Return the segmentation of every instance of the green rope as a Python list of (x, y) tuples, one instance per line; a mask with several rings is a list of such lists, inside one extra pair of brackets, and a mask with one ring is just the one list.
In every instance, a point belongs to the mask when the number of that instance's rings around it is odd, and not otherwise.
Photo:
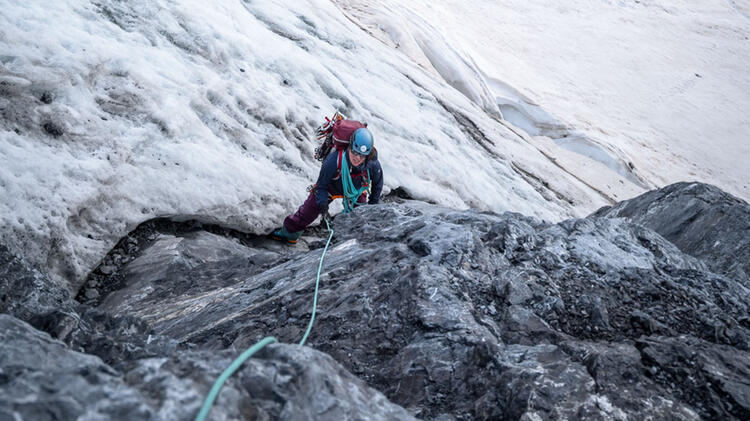
[(341, 166), (341, 175), (343, 190), (343, 202), (344, 208), (343, 213), (350, 213), (357, 205), (357, 201), (362, 194), (366, 191), (369, 191), (369, 182), (370, 178), (369, 174), (369, 170), (367, 170), (368, 178), (366, 185), (359, 189), (355, 188), (350, 174), (348, 162), (348, 152), (343, 150), (343, 154)]
[[(267, 337), (252, 346), (240, 355), (219, 377), (215, 382), (204, 402), (202, 407), (194, 421), (204, 421), (208, 415), (216, 398), (227, 379), (249, 358), (255, 353), (267, 345), (278, 341), (273, 337)], [(312, 316), (306, 332), (299, 345), (299, 348), (303, 346), (312, 328), (316, 311), (317, 303), (317, 298), (321, 271), (324, 258), (331, 241), (334, 232), (331, 228), (328, 219), (324, 217), (328, 229), (330, 233), (329, 237), (321, 257), (317, 273), (314, 296)]]
[(328, 240), (322, 254), (319, 264), (316, 280), (314, 296), (312, 314), (307, 330), (299, 344), (300, 347), (303, 346), (312, 328), (315, 316), (316, 311), (318, 291), (321, 271), (324, 257), (328, 248), (334, 232), (330, 227), (328, 220), (329, 219), (324, 217), (327, 227), (330, 233)]
[(246, 360), (259, 350), (271, 343), (278, 342), (274, 337), (267, 337), (265, 338), (248, 349), (242, 354), (226, 369), (224, 371), (215, 382), (200, 411), (195, 420), (198, 421), (204, 421), (208, 415), (215, 399), (226, 381), (242, 364)]

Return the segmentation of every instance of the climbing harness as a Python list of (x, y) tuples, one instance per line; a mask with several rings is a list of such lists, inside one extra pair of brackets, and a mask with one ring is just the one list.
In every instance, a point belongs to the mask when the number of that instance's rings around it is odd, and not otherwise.
[[(227, 379), (249, 358), (258, 351), (267, 345), (273, 343), (278, 342), (276, 338), (272, 337), (266, 337), (249, 348), (238, 357), (233, 362), (219, 377), (214, 383), (199, 412), (194, 421), (204, 421), (208, 415), (214, 402)], [(307, 330), (304, 335), (298, 346), (303, 346), (312, 328), (316, 311), (320, 277), (324, 258), (331, 241), (334, 232), (329, 223), (328, 218), (324, 218), (329, 232), (329, 237), (321, 256), (317, 273), (313, 303), (312, 315)]]

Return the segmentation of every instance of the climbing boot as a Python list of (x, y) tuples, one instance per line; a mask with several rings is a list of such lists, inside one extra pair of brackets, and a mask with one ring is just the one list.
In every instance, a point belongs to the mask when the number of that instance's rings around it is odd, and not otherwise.
[(298, 240), (302, 233), (302, 231), (292, 233), (288, 232), (284, 226), (276, 230), (271, 234), (272, 238), (277, 239), (275, 240), (285, 241), (291, 244), (296, 244)]

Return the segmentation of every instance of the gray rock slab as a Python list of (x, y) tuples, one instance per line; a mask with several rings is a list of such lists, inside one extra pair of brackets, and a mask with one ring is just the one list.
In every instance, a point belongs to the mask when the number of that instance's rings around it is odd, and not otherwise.
[[(551, 224), (517, 214), (452, 210), (408, 200), (402, 203), (367, 206), (334, 219), (335, 236), (323, 264), (315, 323), (306, 346), (275, 344), (255, 355), (229, 381), (211, 415), (217, 419), (428, 419), (440, 420), (501, 419), (539, 420), (564, 419), (608, 420), (645, 419), (747, 419), (750, 390), (750, 292), (739, 267), (725, 253), (743, 252), (742, 239), (736, 239), (739, 248), (702, 248), (713, 234), (697, 235), (687, 216), (672, 237), (628, 217), (605, 218), (602, 214)], [(117, 249), (119, 264), (109, 277), (102, 271), (90, 286), (104, 295), (97, 308), (71, 301), (40, 274), (0, 248), (5, 278), (0, 278), (0, 302), (6, 315), (0, 321), (13, 336), (6, 355), (48, 359), (38, 370), (30, 360), (23, 364), (24, 378), (7, 359), (0, 366), (0, 396), (14, 403), (0, 406), (0, 418), (28, 412), (29, 416), (67, 417), (88, 411), (110, 417), (136, 414), (142, 419), (191, 419), (216, 376), (241, 352), (269, 334), (291, 345), (302, 339), (311, 317), (316, 275), (324, 241), (307, 241), (304, 247), (287, 247), (258, 238), (235, 239), (198, 230), (176, 231), (132, 250)], [(689, 207), (697, 221), (730, 203), (716, 230), (743, 229), (742, 204), (701, 185), (684, 184), (635, 198), (649, 216)], [(57, 387), (45, 394), (48, 370), (84, 389), (78, 399)], [(106, 385), (95, 392), (76, 376), (80, 367), (100, 367), (94, 383)], [(125, 403), (120, 414), (108, 403), (121, 392)], [(64, 342), (53, 339), (10, 316), (21, 318)], [(692, 250), (675, 238), (699, 242)], [(60, 357), (62, 372), (49, 365)], [(680, 213), (659, 220), (681, 220)]]
[[(193, 420), (213, 383), (236, 355), (233, 349), (221, 352), (181, 351), (170, 356), (132, 360), (127, 369), (121, 372), (105, 364), (98, 357), (73, 351), (63, 343), (11, 316), (0, 313), (0, 415), (10, 419), (45, 420), (85, 419)], [(383, 395), (349, 373), (329, 356), (308, 348), (276, 343), (267, 347), (245, 363), (223, 388), (210, 413), (211, 420), (262, 419), (309, 420), (414, 420), (406, 410), (392, 403)]]
[(700, 183), (677, 183), (599, 210), (593, 215), (601, 217), (616, 217), (625, 218), (650, 228), (672, 242), (684, 252), (701, 259), (715, 272), (734, 278), (750, 287), (750, 205), (743, 200), (730, 195), (711, 185)]
[[(458, 419), (553, 419), (558, 418), (625, 419), (639, 413), (658, 418), (696, 419), (709, 414), (706, 409), (677, 397), (687, 395), (651, 379), (632, 343), (646, 335), (694, 336), (714, 345), (739, 350), (750, 350), (750, 328), (743, 318), (748, 312), (750, 294), (744, 284), (712, 272), (705, 262), (686, 253), (654, 231), (622, 219), (588, 218), (551, 225), (513, 213), (498, 214), (451, 210), (407, 200), (404, 204), (369, 206), (336, 218), (334, 242), (326, 255), (321, 281), (315, 325), (307, 344), (330, 355), (357, 376), (415, 415), (426, 419), (449, 416)], [(300, 341), (311, 315), (315, 276), (322, 250), (305, 250), (275, 266), (260, 267), (247, 257), (208, 259), (199, 266), (174, 265), (168, 274), (159, 275), (159, 291), (135, 288), (141, 292), (108, 296), (104, 308), (117, 314), (130, 314), (146, 322), (157, 333), (187, 345), (217, 350), (248, 347), (267, 334), (290, 343)], [(221, 247), (222, 239), (181, 238), (181, 250)], [(146, 265), (136, 271), (126, 267), (128, 285), (139, 285), (139, 273), (150, 273)], [(156, 256), (166, 255), (173, 239), (152, 249)], [(236, 256), (249, 256), (261, 251), (253, 249)], [(733, 412), (723, 411), (722, 416), (736, 417)]]
[(70, 305), (70, 298), (67, 290), (57, 286), (45, 275), (30, 265), (21, 255), (0, 243), (0, 313), (12, 314), (21, 319), (28, 320), (33, 317), (60, 310)]
[(63, 343), (19, 320), (6, 314), (0, 314), (0, 414), (5, 414), (10, 419), (37, 420), (106, 419), (154, 419), (153, 413), (136, 389), (127, 385), (115, 370), (94, 356), (72, 351)]

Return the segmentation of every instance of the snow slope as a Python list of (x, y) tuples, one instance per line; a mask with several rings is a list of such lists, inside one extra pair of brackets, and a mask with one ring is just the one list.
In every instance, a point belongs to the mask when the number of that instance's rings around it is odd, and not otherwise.
[[(271, 1), (116, 0), (0, 1), (0, 237), (0, 241), (25, 252), (28, 259), (73, 290), (116, 242), (141, 222), (159, 216), (201, 219), (256, 233), (268, 232), (301, 203), (320, 166), (313, 158), (312, 133), (323, 117), (337, 108), (349, 116), (367, 121), (375, 134), (388, 190), (400, 186), (417, 198), (453, 207), (501, 211), (511, 210), (552, 220), (582, 215), (612, 200), (576, 175), (567, 173), (526, 135), (499, 119), (499, 112), (484, 89), (468, 83), (468, 89), (479, 89), (482, 95), (471, 99), (436, 75), (362, 31), (333, 4), (322, 0)], [(459, 56), (442, 60), (447, 69), (467, 65)]]
[[(399, 50), (427, 69), (434, 71), (481, 106), (487, 108), (484, 90), (490, 90), (505, 118), (530, 136), (531, 142), (576, 176), (612, 197), (627, 198), (649, 188), (683, 180), (698, 180), (716, 185), (744, 199), (750, 199), (750, 118), (746, 117), (750, 104), (750, 2), (733, 0), (659, 0), (621, 1), (609, 0), (535, 1), (513, 0), (441, 1), (413, 0), (406, 5), (396, 1), (336, 0), (341, 9), (377, 38)], [(449, 47), (436, 54), (434, 48), (423, 41), (425, 34), (435, 34), (431, 39), (448, 40)], [(463, 57), (457, 68), (448, 70), (435, 64), (456, 55)]]

